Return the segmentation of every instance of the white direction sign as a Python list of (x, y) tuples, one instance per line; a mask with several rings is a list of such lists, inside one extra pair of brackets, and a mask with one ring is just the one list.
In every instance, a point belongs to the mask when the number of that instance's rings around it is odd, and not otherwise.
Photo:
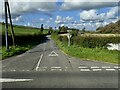
[(0, 82), (21, 82), (25, 81), (23, 82), (28, 81), (32, 81), (34, 79), (16, 79), (4, 78), (0, 78)]
[(58, 54), (54, 51), (53, 51), (48, 55), (51, 56), (58, 56)]
[(72, 37), (72, 35), (68, 33), (67, 35), (68, 39)]

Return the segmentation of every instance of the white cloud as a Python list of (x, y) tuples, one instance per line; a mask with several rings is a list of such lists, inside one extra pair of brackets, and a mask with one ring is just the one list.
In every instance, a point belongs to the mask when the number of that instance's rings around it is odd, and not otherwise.
[[(21, 0), (19, 2), (16, 0), (12, 0), (14, 1), (9, 1), (10, 8), (11, 10), (11, 14), (16, 16), (17, 15), (18, 16), (22, 14), (36, 12), (45, 12), (45, 14), (48, 14), (48, 12), (56, 9), (56, 3), (54, 2), (44, 2), (46, 1), (40, 2), (41, 1), (36, 2), (32, 2), (32, 0), (26, 0), (29, 2), (23, 2), (25, 1)], [(2, 6), (2, 2), (0, 0), (0, 6)], [(0, 11), (1, 14), (3, 10), (4, 12), (4, 8), (1, 10)], [(4, 13), (3, 11), (3, 15)]]
[(120, 0), (106, 0), (108, 1), (104, 0), (64, 0), (64, 2), (61, 7), (62, 10), (69, 10), (80, 9), (87, 10), (100, 8), (109, 7), (117, 6), (119, 1)]
[(106, 15), (106, 18), (111, 18), (109, 19), (116, 18), (116, 14), (117, 16), (119, 11), (118, 7), (113, 7), (113, 9), (112, 7)]
[(41, 23), (42, 22), (46, 20), (44, 18), (40, 18)]
[(89, 20), (90, 22), (92, 20), (93, 21), (98, 19), (99, 17), (97, 14), (96, 10), (90, 10), (88, 11), (84, 11), (80, 13), (80, 18), (85, 21)]
[(102, 22), (105, 20), (110, 19), (114, 19), (118, 17), (117, 14), (118, 16), (117, 12), (118, 14), (118, 7), (112, 7), (109, 11), (105, 13), (106, 12), (102, 13), (98, 13), (98, 10), (93, 9), (91, 10), (85, 11), (87, 10), (80, 12), (80, 19), (84, 21), (89, 21)]
[(15, 18), (14, 17), (13, 22), (18, 22), (22, 20), (22, 16), (19, 16)]
[(59, 24), (63, 24), (68, 23), (73, 20), (73, 17), (67, 16), (68, 17), (56, 16), (56, 18), (55, 23)]

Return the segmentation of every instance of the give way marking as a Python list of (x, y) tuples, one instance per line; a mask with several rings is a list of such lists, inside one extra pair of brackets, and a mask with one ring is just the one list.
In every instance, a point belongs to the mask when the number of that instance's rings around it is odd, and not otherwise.
[(0, 78), (0, 82), (23, 82), (28, 81), (32, 81), (34, 79), (17, 79), (5, 78)]
[(58, 56), (58, 54), (54, 51), (53, 51), (48, 55), (51, 56)]

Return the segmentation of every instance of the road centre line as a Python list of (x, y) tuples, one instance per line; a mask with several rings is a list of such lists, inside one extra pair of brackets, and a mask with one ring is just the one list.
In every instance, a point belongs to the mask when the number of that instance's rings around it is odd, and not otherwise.
[(41, 62), (43, 55), (42, 53), (41, 55), (36, 67), (36, 71), (37, 71)]

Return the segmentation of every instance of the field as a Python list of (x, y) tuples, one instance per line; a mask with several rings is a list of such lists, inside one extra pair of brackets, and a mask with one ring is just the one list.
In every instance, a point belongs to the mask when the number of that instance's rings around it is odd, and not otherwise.
[(8, 33), (8, 39), (9, 47), (9, 51), (6, 51), (5, 42), (5, 26), (0, 24), (0, 27), (2, 27), (2, 30), (0, 30), (0, 33), (2, 33), (2, 59), (4, 59), (8, 57), (9, 57), (23, 53), (32, 48), (36, 45), (40, 43), (45, 42), (43, 41), (47, 38), (45, 38), (45, 34), (47, 33), (47, 29), (46, 31), (45, 29), (43, 33), (41, 33), (39, 28), (26, 27), (22, 26), (18, 26), (14, 25), (13, 29), (14, 27), (15, 39), (15, 46), (12, 45), (12, 40), (11, 35), (10, 28), (9, 26)]

